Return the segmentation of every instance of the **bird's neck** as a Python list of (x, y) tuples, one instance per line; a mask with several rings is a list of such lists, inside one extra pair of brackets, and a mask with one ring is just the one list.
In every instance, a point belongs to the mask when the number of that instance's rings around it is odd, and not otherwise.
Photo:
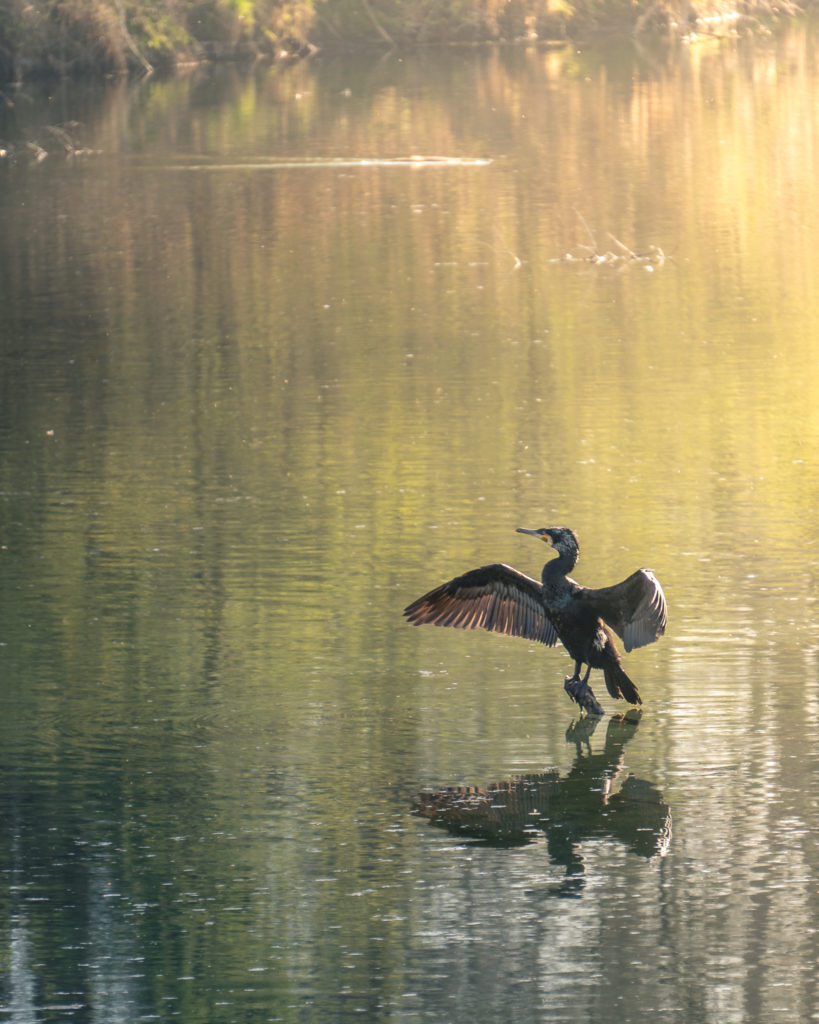
[(578, 558), (577, 553), (573, 552), (563, 552), (558, 554), (558, 557), (546, 563), (543, 569), (542, 577), (544, 582), (559, 577), (565, 576), (574, 569)]

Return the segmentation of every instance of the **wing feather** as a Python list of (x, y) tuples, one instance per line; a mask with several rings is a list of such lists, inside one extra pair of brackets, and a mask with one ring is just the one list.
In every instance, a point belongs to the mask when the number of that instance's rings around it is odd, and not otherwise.
[(551, 646), (556, 643), (558, 638), (552, 623), (547, 616), (541, 600), (541, 585), (536, 581), (502, 562), (475, 569), (443, 584), (414, 601), (403, 612), (413, 625), (427, 624), (467, 629), (481, 628), (493, 632), (522, 637)]
[(667, 622), (667, 606), (662, 587), (651, 569), (642, 568), (620, 583), (601, 589), (583, 589), (577, 597), (592, 607), (598, 616), (604, 620), (623, 640), (626, 651), (652, 643), (664, 634)]

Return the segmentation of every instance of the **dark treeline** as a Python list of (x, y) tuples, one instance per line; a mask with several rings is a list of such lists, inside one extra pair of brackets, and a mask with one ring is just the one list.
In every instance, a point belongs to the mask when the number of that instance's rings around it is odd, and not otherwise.
[(399, 46), (575, 37), (592, 31), (661, 32), (683, 35), (696, 29), (703, 20), (718, 15), (726, 26), (753, 25), (761, 15), (797, 12), (790, 0), (738, 0), (738, 7), (728, 13), (722, 0), (0, 0), (0, 81), (19, 80), (33, 74), (114, 74), (172, 66), (190, 61), (293, 55), (328, 47)]

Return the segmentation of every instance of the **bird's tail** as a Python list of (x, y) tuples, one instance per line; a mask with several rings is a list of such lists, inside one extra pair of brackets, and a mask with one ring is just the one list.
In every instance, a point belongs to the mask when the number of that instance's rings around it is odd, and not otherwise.
[(609, 693), (614, 698), (623, 698), (631, 704), (641, 704), (642, 702), (636, 686), (627, 675), (618, 662), (614, 662), (605, 667), (604, 672), (605, 683)]

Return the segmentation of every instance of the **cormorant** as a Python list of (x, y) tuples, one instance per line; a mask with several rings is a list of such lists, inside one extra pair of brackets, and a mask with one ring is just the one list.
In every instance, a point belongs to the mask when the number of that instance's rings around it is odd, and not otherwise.
[[(542, 584), (506, 564), (498, 563), (480, 567), (444, 583), (413, 602), (403, 611), (411, 623), (484, 630), (531, 639), (553, 647), (559, 639), (575, 662), (573, 675), (565, 679), (564, 686), (571, 699), (592, 714), (605, 714), (588, 684), (591, 668), (602, 669), (609, 695), (640, 705), (639, 691), (622, 668), (612, 629), (624, 642), (626, 652), (653, 642), (664, 633), (667, 619), (667, 606), (661, 585), (650, 569), (639, 569), (619, 584), (600, 589), (585, 588), (569, 577), (579, 557), (578, 537), (570, 528), (517, 529), (541, 540), (556, 550), (558, 557), (544, 564)], [(584, 663), (588, 667), (582, 679), (579, 674)]]

